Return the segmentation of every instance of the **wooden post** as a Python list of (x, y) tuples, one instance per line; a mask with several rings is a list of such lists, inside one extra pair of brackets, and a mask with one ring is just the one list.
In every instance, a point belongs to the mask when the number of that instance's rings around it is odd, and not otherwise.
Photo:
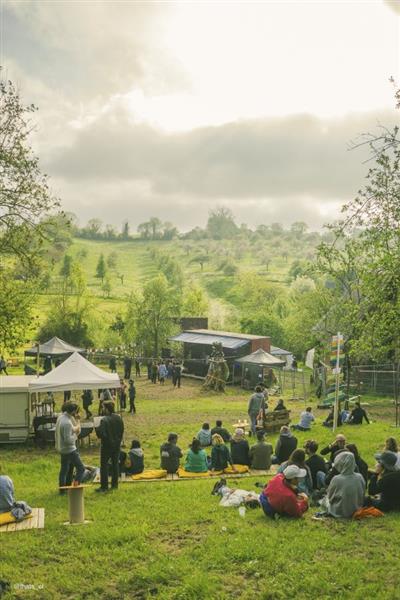
[(84, 491), (85, 485), (78, 485), (76, 486), (64, 486), (59, 488), (63, 490), (67, 490), (68, 496), (69, 524), (85, 524), (84, 505)]

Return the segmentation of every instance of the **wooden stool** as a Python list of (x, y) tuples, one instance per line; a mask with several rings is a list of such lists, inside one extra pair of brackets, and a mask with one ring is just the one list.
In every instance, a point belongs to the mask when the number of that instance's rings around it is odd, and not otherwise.
[(80, 484), (75, 486), (63, 486), (58, 489), (63, 490), (67, 490), (68, 494), (68, 498), (69, 520), (66, 524), (84, 524), (89, 521), (85, 521), (84, 512), (84, 488), (89, 486)]

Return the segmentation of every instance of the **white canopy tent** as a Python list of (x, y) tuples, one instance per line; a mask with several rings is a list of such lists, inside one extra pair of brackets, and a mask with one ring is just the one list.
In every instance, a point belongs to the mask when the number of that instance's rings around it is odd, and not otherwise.
[(77, 352), (75, 352), (60, 365), (45, 375), (32, 380), (29, 385), (29, 393), (53, 391), (54, 392), (71, 390), (98, 389), (111, 389), (120, 387), (120, 380), (118, 374), (105, 372), (90, 362)]

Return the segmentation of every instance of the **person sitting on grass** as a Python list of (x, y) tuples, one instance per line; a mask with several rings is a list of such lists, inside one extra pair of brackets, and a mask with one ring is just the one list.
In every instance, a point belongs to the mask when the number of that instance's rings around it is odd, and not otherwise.
[(311, 424), (315, 421), (315, 417), (312, 413), (312, 409), (311, 407), (307, 407), (306, 411), (303, 411), (300, 416), (300, 422), (297, 424), (292, 426), (292, 430), (293, 429), (301, 431), (310, 431), (311, 429)]
[(211, 445), (211, 433), (209, 423), (203, 423), (202, 427), (197, 434), (196, 437), (199, 440), (201, 447), (206, 447)]
[(318, 448), (318, 443), (313, 440), (307, 440), (304, 446), (305, 452), (308, 457), (305, 463), (309, 469), (311, 474), (313, 485), (313, 489), (315, 490), (323, 488), (325, 486), (326, 468), (326, 464), (324, 460), (321, 456), (317, 454)]
[(283, 472), (277, 475), (268, 483), (259, 497), (260, 503), (266, 515), (272, 518), (276, 518), (275, 515), (299, 518), (308, 510), (308, 499), (306, 494), (298, 492), (298, 482), (307, 475), (307, 471), (293, 464), (288, 466)]
[(371, 497), (380, 494), (380, 498), (369, 498), (370, 504), (384, 512), (393, 511), (400, 511), (400, 470), (396, 470), (397, 455), (393, 452), (385, 451), (374, 456), (378, 462), (375, 472), (371, 477), (368, 491)]
[(215, 433), (216, 434), (220, 435), (223, 439), (225, 443), (230, 441), (231, 437), (231, 436), (227, 429), (223, 427), (222, 428), (222, 423), (221, 419), (216, 421), (216, 426), (212, 429), (211, 430), (211, 435), (212, 437)]
[(133, 475), (142, 473), (144, 469), (144, 454), (140, 444), (139, 440), (134, 439), (131, 443), (131, 448), (128, 453), (121, 451), (120, 454), (120, 471), (125, 473), (128, 475)]
[[(322, 424), (323, 426), (331, 428), (333, 426), (334, 418), (334, 408), (333, 405), (327, 417), (323, 423)], [(338, 427), (342, 425), (341, 411), (339, 409), (337, 417), (337, 425)]]
[(397, 456), (396, 468), (400, 470), (400, 453), (398, 449), (398, 445), (396, 440), (394, 437), (390, 437), (386, 439), (385, 445), (383, 449), (385, 451), (389, 451), (394, 452)]
[(168, 441), (160, 446), (160, 451), (161, 465), (161, 469), (166, 470), (168, 474), (172, 474), (176, 473), (179, 467), (180, 459), (183, 455), (181, 449), (177, 446), (178, 436), (176, 433), (170, 433), (168, 436)]
[(351, 412), (349, 419), (348, 417), (347, 423), (351, 425), (360, 425), (362, 424), (364, 419), (365, 419), (366, 423), (370, 424), (366, 411), (362, 408), (360, 402), (358, 401), (356, 402), (355, 403), (355, 407)]
[(228, 467), (228, 465), (233, 466), (231, 455), (227, 446), (225, 445), (224, 440), (221, 435), (215, 433), (212, 437), (211, 467), (211, 471), (222, 471)]
[(280, 430), (280, 436), (278, 440), (275, 447), (275, 455), (272, 459), (272, 464), (280, 464), (285, 461), (288, 460), (292, 452), (296, 449), (298, 441), (296, 437), (293, 435), (288, 426), (282, 426)]
[[(33, 511), (24, 501), (15, 501), (13, 482), (10, 477), (0, 474), (0, 508), (0, 514), (9, 512), (11, 511), (18, 522)], [(0, 465), (0, 473), (3, 472)]]
[(184, 467), (185, 471), (198, 473), (203, 472), (208, 472), (208, 464), (206, 452), (201, 448), (200, 441), (196, 438), (194, 438), (187, 454), (185, 463)]
[(326, 512), (318, 513), (314, 516), (318, 518), (331, 516), (337, 518), (351, 518), (356, 511), (363, 507), (365, 490), (365, 482), (361, 474), (355, 472), (356, 465), (354, 456), (351, 452), (343, 451), (334, 460), (334, 468), (338, 471), (338, 475), (334, 476), (330, 483), (327, 491), (327, 495), (322, 504), (326, 508)]
[(334, 463), (335, 455), (338, 451), (342, 451), (345, 447), (346, 443), (346, 437), (342, 434), (338, 434), (335, 439), (335, 441), (330, 444), (326, 447), (321, 450), (321, 455), (325, 455), (330, 454), (329, 465), (330, 466)]
[(278, 473), (282, 473), (287, 466), (294, 465), (298, 466), (300, 469), (305, 470), (306, 474), (304, 478), (299, 480), (298, 485), (298, 491), (304, 493), (308, 496), (312, 493), (313, 487), (311, 472), (305, 461), (306, 457), (305, 451), (301, 449), (295, 449), (291, 455), (288, 460), (281, 464), (278, 469)]
[(252, 469), (259, 470), (269, 470), (271, 466), (271, 462), (272, 458), (273, 448), (271, 444), (265, 442), (265, 435), (263, 431), (257, 431), (257, 443), (252, 446), (249, 451), (249, 456)]
[(278, 402), (275, 408), (274, 407), (274, 411), (286, 410), (286, 408), (284, 404), (284, 401), (281, 397)]
[(249, 454), (249, 444), (245, 438), (245, 434), (243, 428), (237, 428), (230, 442), (231, 446), (231, 455), (233, 464), (247, 465), (248, 466), (250, 465)]
[(361, 457), (358, 450), (357, 446), (354, 444), (347, 444), (344, 450), (351, 452), (354, 456), (356, 464), (356, 469), (363, 477), (366, 484), (368, 483), (368, 465)]

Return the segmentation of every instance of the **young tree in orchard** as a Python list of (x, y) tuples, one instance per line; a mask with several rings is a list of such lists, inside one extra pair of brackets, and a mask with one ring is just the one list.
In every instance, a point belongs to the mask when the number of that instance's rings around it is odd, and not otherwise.
[(154, 356), (158, 356), (162, 347), (166, 342), (168, 337), (175, 330), (174, 319), (180, 315), (180, 307), (181, 301), (180, 296), (175, 289), (170, 287), (166, 278), (162, 273), (145, 284), (142, 295), (133, 294), (130, 298), (126, 317), (126, 333), (125, 335), (134, 337), (142, 343), (145, 349)]
[(101, 279), (102, 285), (107, 271), (104, 256), (103, 254), (100, 254), (96, 268), (96, 277)]
[(64, 257), (62, 265), (60, 270), (60, 274), (61, 276), (66, 278), (70, 277), (71, 273), (71, 269), (73, 261), (72, 256), (66, 254)]

